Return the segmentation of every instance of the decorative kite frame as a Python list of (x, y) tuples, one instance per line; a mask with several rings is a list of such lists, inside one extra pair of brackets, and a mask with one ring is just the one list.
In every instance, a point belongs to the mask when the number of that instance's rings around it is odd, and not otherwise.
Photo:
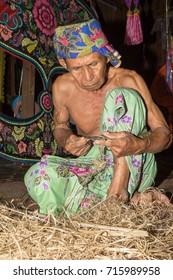
[(40, 108), (40, 112), (31, 118), (25, 119), (13, 118), (0, 113), (0, 156), (8, 159), (26, 162), (34, 162), (39, 160), (42, 155), (46, 154), (61, 155), (61, 148), (58, 146), (53, 137), (53, 108), (51, 94), (49, 87), (52, 77), (56, 74), (62, 74), (65, 70), (58, 63), (53, 48), (53, 38), (54, 30), (57, 26), (80, 22), (93, 18), (94, 16), (89, 7), (81, 0), (23, 0), (2, 0), (0, 3), (0, 47), (5, 51), (18, 58), (29, 62), (34, 65), (40, 74), (43, 84), (43, 89), (38, 95), (37, 101)]

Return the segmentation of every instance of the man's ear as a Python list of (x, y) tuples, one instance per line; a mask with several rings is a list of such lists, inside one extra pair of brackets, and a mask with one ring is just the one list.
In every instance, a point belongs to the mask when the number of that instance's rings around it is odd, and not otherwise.
[(108, 59), (107, 57), (107, 63), (106, 61), (107, 65), (110, 61), (109, 57)]
[(59, 61), (60, 65), (66, 69), (67, 69), (67, 65), (64, 59), (59, 59)]

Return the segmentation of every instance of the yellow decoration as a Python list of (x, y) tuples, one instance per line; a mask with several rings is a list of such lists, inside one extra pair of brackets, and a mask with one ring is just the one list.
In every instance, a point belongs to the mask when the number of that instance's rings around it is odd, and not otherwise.
[(28, 38), (24, 38), (26, 39), (23, 39), (22, 43), (22, 47), (26, 47), (28, 52), (31, 53), (34, 51), (38, 44), (38, 41), (36, 40), (32, 41), (32, 40)]
[(5, 58), (6, 54), (5, 51), (3, 51), (0, 47), (0, 103), (4, 103), (5, 100), (4, 95), (4, 84), (5, 68)]
[(25, 131), (26, 127), (20, 127), (14, 126), (14, 129), (12, 133), (13, 136), (16, 141), (19, 141), (23, 139), (25, 135)]

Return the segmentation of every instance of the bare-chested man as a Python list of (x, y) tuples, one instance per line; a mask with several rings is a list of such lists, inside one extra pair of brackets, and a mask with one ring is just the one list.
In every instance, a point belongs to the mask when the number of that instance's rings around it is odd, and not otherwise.
[[(96, 148), (105, 150), (103, 153), (108, 159), (110, 152), (113, 157), (112, 170), (113, 170), (111, 179), (108, 184), (108, 173), (104, 178), (102, 169), (99, 179), (90, 188), (90, 193), (98, 194), (98, 198), (106, 195), (100, 195), (100, 190), (95, 191), (95, 186), (100, 184), (101, 178), (103, 177), (104, 191), (108, 197), (116, 196), (126, 202), (130, 197), (132, 202), (138, 203), (142, 192), (151, 186), (156, 174), (156, 167), (153, 154), (157, 153), (169, 147), (172, 141), (171, 133), (165, 120), (160, 110), (153, 101), (149, 91), (142, 77), (134, 71), (118, 68), (120, 64), (120, 55), (108, 44), (99, 24), (95, 19), (81, 24), (57, 28), (54, 39), (55, 50), (60, 64), (69, 71), (55, 79), (52, 90), (54, 106), (54, 119), (55, 123), (54, 136), (57, 143), (63, 147), (68, 153), (76, 156), (83, 160), (89, 158), (94, 153)], [(86, 177), (86, 170), (92, 170), (90, 174), (95, 171), (88, 167), (79, 170), (81, 162), (74, 164), (76, 169), (71, 164), (75, 162), (74, 158), (69, 164), (56, 161), (56, 166), (60, 163), (62, 175), (62, 166), (66, 168), (68, 164), (70, 172), (74, 172), (78, 177), (82, 174)], [(38, 202), (42, 213), (46, 213), (47, 209), (53, 209), (47, 205), (43, 205), (45, 198), (40, 202), (34, 193), (30, 195)], [(77, 129), (77, 136), (70, 128), (70, 119), (73, 119)], [(163, 193), (154, 198), (166, 202), (170, 201)], [(63, 206), (69, 205), (69, 196), (62, 201)], [(86, 195), (82, 195), (81, 201), (79, 200), (74, 212), (79, 208), (79, 204), (83, 201)], [(65, 181), (58, 182), (57, 189), (61, 188)], [(113, 107), (117, 106), (116, 113), (110, 113)], [(147, 124), (150, 129), (150, 133), (146, 133)], [(95, 137), (101, 135), (105, 138), (95, 139)], [(50, 175), (48, 169), (45, 169), (45, 173)], [(39, 182), (43, 187), (42, 177)], [(26, 185), (28, 185), (28, 178), (25, 179)], [(32, 168), (28, 174), (34, 173)], [(53, 179), (49, 175), (49, 183)], [(151, 194), (146, 194), (150, 200)], [(51, 183), (46, 187), (50, 189)], [(76, 194), (80, 190), (77, 187)], [(105, 98), (109, 99), (106, 104)], [(96, 140), (91, 141), (92, 137)], [(91, 184), (89, 180), (87, 185)], [(99, 47), (99, 39), (101, 42)], [(111, 62), (113, 66), (109, 66)], [(74, 190), (72, 190), (74, 198)]]

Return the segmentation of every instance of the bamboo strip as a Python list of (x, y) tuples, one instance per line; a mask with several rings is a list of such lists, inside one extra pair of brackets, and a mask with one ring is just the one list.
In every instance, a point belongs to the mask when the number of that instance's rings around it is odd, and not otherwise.
[(115, 235), (123, 235), (137, 237), (146, 237), (148, 236), (148, 232), (143, 230), (129, 229), (128, 228), (116, 227), (103, 225), (90, 223), (76, 222), (75, 223), (80, 227), (98, 229), (105, 231), (108, 231), (109, 233), (113, 231), (117, 232), (116, 233)]

